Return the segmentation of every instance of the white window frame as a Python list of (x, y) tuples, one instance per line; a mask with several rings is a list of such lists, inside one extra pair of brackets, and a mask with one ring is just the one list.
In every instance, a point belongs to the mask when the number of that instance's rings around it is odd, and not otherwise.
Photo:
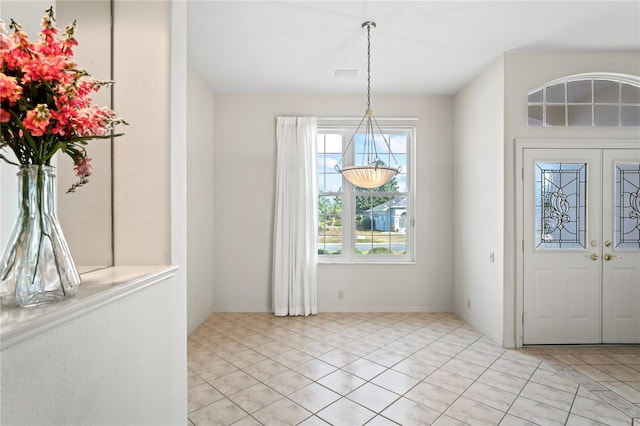
[[(416, 249), (416, 209), (415, 196), (416, 192), (415, 175), (415, 153), (417, 136), (415, 118), (399, 119), (376, 118), (383, 131), (406, 131), (409, 135), (409, 140), (407, 148), (406, 177), (407, 182), (406, 241), (406, 253), (399, 255), (373, 254), (361, 255), (355, 254), (355, 197), (362, 193), (355, 190), (355, 186), (342, 177), (342, 192), (337, 193), (327, 192), (319, 192), (319, 196), (328, 195), (337, 195), (342, 197), (342, 253), (331, 255), (318, 255), (318, 263), (323, 264), (414, 264)], [(324, 119), (318, 118), (318, 133), (343, 133), (342, 148), (343, 152), (362, 118), (354, 119)], [(353, 160), (353, 143), (343, 160), (343, 166), (351, 165)], [(375, 193), (380, 196), (392, 196), (396, 193)]]
[[(622, 90), (624, 85), (640, 88), (640, 76), (614, 73), (583, 73), (560, 78), (544, 83), (543, 85), (529, 91), (527, 97), (527, 127), (631, 127), (636, 125), (635, 123), (631, 124), (624, 124), (622, 111), (624, 107), (639, 107), (638, 103), (634, 102), (624, 102), (622, 98)], [(595, 90), (594, 85), (596, 81), (605, 81), (619, 84), (619, 97), (617, 102), (597, 102), (594, 96)], [(591, 102), (573, 102), (569, 101), (568, 92), (568, 84), (583, 81), (590, 82), (591, 86)], [(617, 107), (617, 125), (598, 125), (596, 118), (596, 107), (602, 107), (606, 106)], [(569, 120), (569, 109), (573, 106), (585, 106), (591, 108), (591, 124), (584, 125), (573, 123)], [(547, 120), (548, 117), (547, 108), (554, 107), (564, 107), (564, 125), (559, 125), (549, 124)], [(564, 101), (558, 102), (549, 102), (547, 98), (547, 88), (561, 84), (564, 85)], [(541, 107), (543, 112), (542, 122), (538, 124), (533, 124), (530, 120), (530, 107)], [(530, 96), (540, 93), (541, 97), (540, 101), (532, 101)]]

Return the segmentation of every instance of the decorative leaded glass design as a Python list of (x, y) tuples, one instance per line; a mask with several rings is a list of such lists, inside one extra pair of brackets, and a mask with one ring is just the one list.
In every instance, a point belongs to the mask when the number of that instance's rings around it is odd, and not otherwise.
[(607, 74), (583, 74), (564, 78), (547, 83), (542, 87), (528, 93), (528, 126), (582, 126), (607, 127), (640, 126), (640, 78), (636, 76), (631, 76)]
[(615, 211), (614, 234), (615, 247), (621, 249), (640, 249), (640, 163), (616, 163), (615, 172)]
[(548, 163), (538, 162), (536, 166), (536, 249), (569, 249), (586, 248), (586, 163)]

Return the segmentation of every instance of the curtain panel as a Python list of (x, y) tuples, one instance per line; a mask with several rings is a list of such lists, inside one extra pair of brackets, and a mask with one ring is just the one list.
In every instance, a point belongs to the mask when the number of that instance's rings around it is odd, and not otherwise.
[(274, 222), (273, 279), (273, 308), (276, 316), (317, 314), (317, 205), (318, 201), (316, 164), (317, 148), (317, 121), (315, 117), (277, 117), (277, 150), (276, 195)]

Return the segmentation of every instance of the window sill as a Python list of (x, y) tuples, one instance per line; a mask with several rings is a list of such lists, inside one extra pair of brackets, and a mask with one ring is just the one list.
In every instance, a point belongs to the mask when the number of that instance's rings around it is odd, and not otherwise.
[(392, 261), (380, 260), (372, 261), (338, 260), (333, 261), (327, 260), (317, 261), (317, 265), (415, 265), (417, 262), (409, 260), (396, 261)]
[(178, 266), (119, 266), (96, 270), (82, 274), (82, 282), (75, 296), (64, 301), (36, 307), (25, 308), (2, 306), (0, 313), (0, 349), (3, 350), (24, 340), (28, 339), (101, 307), (173, 276)]

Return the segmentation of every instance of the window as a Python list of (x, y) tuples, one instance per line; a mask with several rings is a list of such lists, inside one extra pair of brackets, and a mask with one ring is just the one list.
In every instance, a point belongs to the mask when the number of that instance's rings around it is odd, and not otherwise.
[(614, 240), (616, 249), (628, 249), (635, 250), (640, 248), (640, 163), (635, 163), (615, 162), (615, 189)]
[[(355, 187), (346, 180), (335, 169), (358, 124), (325, 125), (318, 123), (318, 187), (319, 191), (318, 210), (318, 247), (319, 261), (323, 263), (405, 263), (414, 261), (414, 219), (413, 170), (412, 155), (415, 144), (415, 126), (397, 125), (379, 120), (383, 132), (390, 144), (394, 160), (382, 140), (377, 145), (380, 160), (388, 165), (400, 165), (403, 169), (391, 181), (379, 188), (367, 189)], [(343, 165), (354, 164), (354, 159), (359, 159), (363, 149), (362, 139), (359, 133), (343, 160)]]
[(640, 126), (640, 78), (636, 76), (629, 76), (610, 74), (583, 74), (564, 78), (547, 83), (542, 87), (528, 93), (528, 126), (584, 126), (607, 127)]
[(563, 249), (586, 248), (586, 209), (587, 163), (546, 163), (536, 162), (536, 249)]

